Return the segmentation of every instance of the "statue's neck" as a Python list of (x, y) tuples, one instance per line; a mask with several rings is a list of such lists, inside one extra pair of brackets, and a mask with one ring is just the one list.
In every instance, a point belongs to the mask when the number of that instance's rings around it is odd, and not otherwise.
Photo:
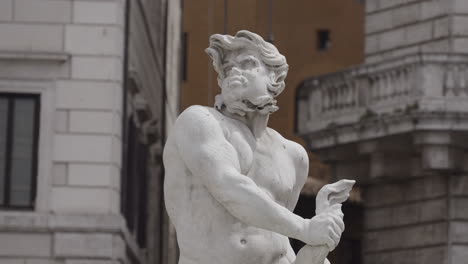
[(249, 128), (254, 136), (258, 139), (263, 135), (266, 130), (269, 118), (269, 114), (263, 114), (256, 112), (252, 112), (254, 113), (247, 113), (245, 117), (246, 121), (245, 123)]
[(249, 112), (244, 115), (245, 116), (239, 116), (241, 115), (231, 113), (224, 108), (224, 109), (220, 111), (225, 115), (235, 119), (245, 124), (250, 130), (254, 136), (254, 137), (258, 139), (265, 133), (267, 126), (270, 114), (264, 114), (257, 112)]

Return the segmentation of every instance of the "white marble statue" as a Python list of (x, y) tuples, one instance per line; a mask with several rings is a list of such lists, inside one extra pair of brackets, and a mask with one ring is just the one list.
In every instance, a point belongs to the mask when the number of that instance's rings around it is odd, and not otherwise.
[[(284, 138), (276, 131), (267, 127), (269, 115), (278, 110), (275, 98), (284, 89), (288, 66), (285, 57), (272, 45), (256, 34), (246, 31), (240, 31), (234, 36), (216, 34), (210, 37), (210, 46), (206, 51), (212, 58), (214, 67), (218, 74), (218, 82), (222, 93), (216, 97), (215, 107), (191, 106), (179, 116), (167, 141), (164, 152), (164, 162), (166, 173), (164, 189), (167, 210), (176, 230), (180, 251), (179, 264), (284, 264), (288, 263), (305, 264), (323, 264), (327, 254), (337, 246), (344, 228), (341, 205), (347, 198), (354, 182), (345, 180), (324, 187), (318, 194), (316, 216), (308, 220), (292, 213), (308, 174), (308, 158), (303, 146)], [(287, 237), (300, 240), (308, 244), (295, 256)]]

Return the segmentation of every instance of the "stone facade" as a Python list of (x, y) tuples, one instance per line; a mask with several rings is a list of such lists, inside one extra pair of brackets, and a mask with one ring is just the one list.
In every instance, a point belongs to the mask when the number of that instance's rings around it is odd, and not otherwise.
[[(176, 263), (176, 250), (173, 231), (162, 206), (162, 178), (161, 148), (165, 135), (178, 112), (179, 60), (181, 7), (179, 1), (107, 0), (0, 0), (0, 93), (29, 94), (40, 94), (40, 117), (37, 162), (37, 187), (33, 211), (0, 210), (0, 263), (47, 264)], [(125, 173), (126, 137), (123, 121), (127, 117), (141, 113), (148, 117), (136, 125), (139, 139), (149, 149), (148, 168), (148, 199), (146, 221), (147, 236), (144, 247), (140, 246), (121, 209), (122, 193), (121, 173)], [(135, 97), (145, 98), (139, 105)]]
[(462, 44), (466, 41), (466, 26), (467, 2), (462, 0), (398, 1), (368, 0), (366, 4), (366, 64), (343, 71), (306, 80), (298, 93), (298, 131), (307, 142), (308, 146), (330, 165), (334, 179), (354, 178), (363, 190), (364, 215), (363, 248), (363, 263), (368, 264), (418, 263), (451, 264), (466, 263), (467, 256), (468, 218), (466, 214), (468, 203), (467, 174), (468, 100), (467, 71), (468, 47)]

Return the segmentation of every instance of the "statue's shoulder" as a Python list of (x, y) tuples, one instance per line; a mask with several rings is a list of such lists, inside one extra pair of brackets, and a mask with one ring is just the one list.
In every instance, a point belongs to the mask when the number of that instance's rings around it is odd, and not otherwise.
[(176, 120), (175, 125), (176, 130), (181, 131), (193, 131), (195, 132), (213, 128), (213, 126), (219, 126), (219, 121), (218, 123), (220, 113), (216, 109), (209, 107), (197, 105), (192, 105), (183, 111)]
[(188, 122), (192, 123), (194, 121), (199, 121), (216, 118), (218, 113), (216, 109), (209, 107), (198, 105), (192, 105), (183, 111), (179, 116), (176, 122), (179, 123), (184, 123)]
[(304, 147), (300, 144), (294, 141), (284, 138), (280, 133), (275, 130), (271, 128), (267, 128), (270, 135), (271, 135), (278, 141), (286, 146), (289, 153), (294, 160), (303, 166), (309, 167), (308, 166), (308, 155)]

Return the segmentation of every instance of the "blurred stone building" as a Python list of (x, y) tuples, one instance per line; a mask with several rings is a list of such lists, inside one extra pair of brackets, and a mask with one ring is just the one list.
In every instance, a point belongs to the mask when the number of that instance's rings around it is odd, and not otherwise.
[(467, 164), (468, 120), (468, 0), (366, 0), (365, 64), (343, 71), (306, 79), (298, 92), (298, 132), (307, 142), (308, 147), (330, 165), (333, 179), (353, 178), (363, 190), (364, 218), (363, 264), (398, 264), (402, 263), (423, 264), (468, 264), (468, 168)]
[(0, 263), (29, 264), (46, 264), (175, 263), (177, 254), (174, 233), (164, 212), (162, 189), (163, 173), (161, 154), (165, 136), (178, 113), (179, 68), (181, 8), (179, 1), (150, 0), (0, 0)]

